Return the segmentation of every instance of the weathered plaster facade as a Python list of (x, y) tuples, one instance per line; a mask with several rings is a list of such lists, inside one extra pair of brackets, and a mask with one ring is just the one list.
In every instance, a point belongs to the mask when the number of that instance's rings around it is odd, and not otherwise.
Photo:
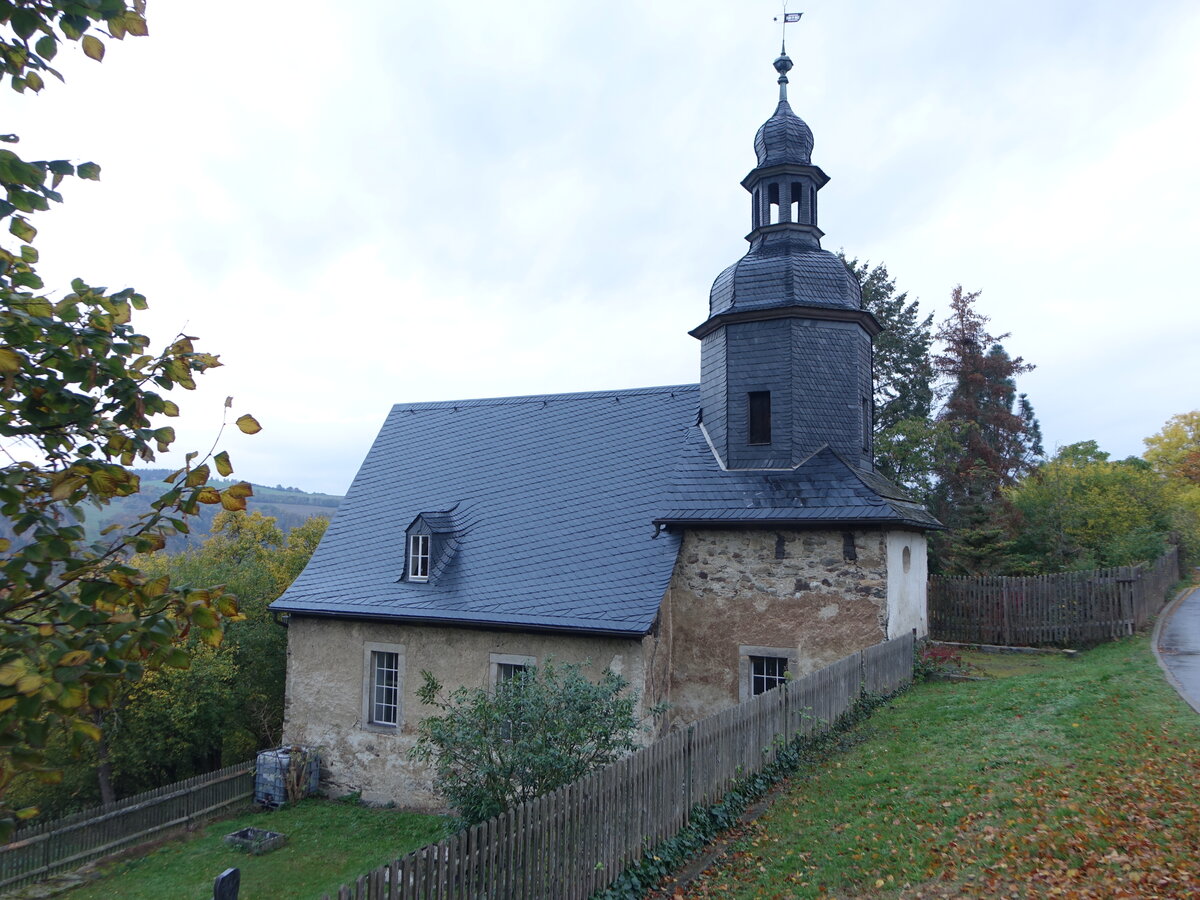
[[(416, 725), (426, 713), (415, 693), (422, 683), (421, 670), (429, 670), (449, 691), (461, 685), (472, 687), (492, 684), (494, 656), (591, 664), (584, 671), (595, 679), (606, 666), (623, 675), (642, 696), (647, 692), (644, 643), (652, 649), (654, 638), (638, 639), (495, 631), (457, 627), (419, 626), (352, 620), (293, 616), (289, 624), (284, 743), (320, 747), (326, 777), (324, 788), (334, 796), (362, 790), (364, 799), (376, 802), (394, 801), (405, 807), (432, 809), (444, 804), (431, 788), (432, 774), (407, 756), (416, 739)], [(396, 728), (369, 724), (363, 695), (369, 688), (369, 650), (385, 648), (402, 655), (400, 722)], [(659, 691), (651, 684), (652, 702)]]
[(927, 600), (927, 543), (925, 535), (921, 531), (887, 531), (887, 584), (888, 616), (887, 637), (890, 639), (915, 630), (919, 638), (928, 634)]
[[(735, 703), (746, 695), (747, 655), (777, 655), (789, 659), (789, 670), (798, 675), (816, 670), (842, 657), (924, 623), (923, 606), (917, 614), (917, 576), (924, 585), (925, 540), (919, 532), (805, 530), (697, 529), (686, 531), (661, 617), (661, 654), (668, 657), (671, 673), (668, 696), (671, 721), (692, 721)], [(891, 574), (903, 570), (903, 547), (909, 547), (909, 566), (901, 584), (892, 584)]]

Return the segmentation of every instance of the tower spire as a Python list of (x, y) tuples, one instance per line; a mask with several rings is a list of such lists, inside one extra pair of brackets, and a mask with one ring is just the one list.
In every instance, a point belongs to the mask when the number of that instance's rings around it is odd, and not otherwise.
[(780, 56), (774, 61), (774, 66), (779, 73), (778, 83), (780, 87), (780, 102), (787, 102), (787, 86), (788, 82), (787, 73), (794, 66), (786, 50), (786, 28), (787, 24), (799, 22), (803, 13), (787, 13), (787, 6), (788, 0), (783, 0), (782, 17), (776, 17), (774, 21), (782, 21), (781, 30), (781, 47)]
[(781, 54), (774, 62), (774, 67), (779, 74), (777, 81), (779, 85), (779, 98), (780, 102), (787, 102), (787, 87), (789, 80), (786, 73), (791, 70), (793, 66), (791, 59), (787, 56), (785, 47), (781, 49)]
[[(829, 178), (812, 160), (813, 131), (788, 105), (786, 89), (793, 64), (783, 43), (775, 62), (780, 92), (777, 108), (755, 135), (756, 166), (741, 183), (751, 196), (751, 228), (747, 254), (716, 277), (709, 295), (709, 318), (690, 333), (702, 341), (701, 399), (703, 423), (714, 451), (727, 469), (789, 469), (799, 465), (825, 445), (862, 470), (871, 470), (871, 340), (879, 326), (862, 306), (860, 286), (840, 258), (821, 248), (816, 195)], [(786, 21), (798, 21), (800, 14), (785, 13)]]

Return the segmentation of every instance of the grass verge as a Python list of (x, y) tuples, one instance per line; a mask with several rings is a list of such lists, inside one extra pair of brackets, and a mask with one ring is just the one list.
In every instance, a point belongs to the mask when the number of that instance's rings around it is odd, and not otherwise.
[(857, 727), (865, 741), (795, 777), (768, 812), (745, 831), (726, 858), (689, 890), (687, 897), (873, 898), (996, 897), (1194, 897), (1200, 889), (1200, 720), (1164, 681), (1143, 635), (1088, 651), (1074, 659), (1042, 657), (1031, 670), (976, 682), (920, 684)]
[[(267, 898), (318, 898), (382, 864), (440, 838), (445, 834), (445, 818), (318, 799), (310, 799), (277, 811), (251, 813), (209, 824), (188, 838), (170, 842), (142, 856), (104, 866), (102, 878), (65, 893), (64, 900), (99, 900), (106, 897), (127, 900), (211, 900), (214, 878), (229, 867), (241, 869), (241, 900), (263, 900)], [(262, 856), (251, 856), (224, 845), (224, 834), (249, 826), (288, 834), (288, 845)]]

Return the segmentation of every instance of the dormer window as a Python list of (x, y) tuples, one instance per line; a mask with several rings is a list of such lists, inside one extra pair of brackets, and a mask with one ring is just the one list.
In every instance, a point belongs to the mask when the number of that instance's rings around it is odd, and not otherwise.
[(429, 577), (430, 549), (430, 534), (412, 534), (409, 541), (408, 580), (413, 581), (427, 581)]
[(454, 517), (457, 506), (448, 510), (419, 513), (405, 531), (403, 570), (400, 580), (421, 583), (435, 583), (449, 564), (460, 545), (465, 532), (464, 523)]

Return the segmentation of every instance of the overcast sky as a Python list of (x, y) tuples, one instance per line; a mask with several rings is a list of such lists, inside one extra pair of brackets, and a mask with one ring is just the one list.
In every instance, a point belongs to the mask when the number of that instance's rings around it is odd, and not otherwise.
[[(685, 333), (705, 319), (711, 280), (746, 251), (750, 200), (738, 182), (754, 166), (753, 133), (774, 109), (779, 4), (768, 0), (553, 2), (249, 2), (222, 7), (198, 0), (150, 0), (150, 37), (111, 44), (105, 63), (59, 57), (68, 84), (51, 83), (39, 98), (8, 94), (6, 131), (21, 133), (24, 156), (99, 161), (103, 181), (67, 184), (65, 205), (36, 219), (47, 285), (66, 285), (71, 277), (145, 292), (152, 307), (137, 323), (162, 342), (183, 329), (224, 361), (183, 404), (179, 447), (207, 448), (219, 426), (224, 396), (262, 421), (262, 434), (225, 440), (241, 478), (343, 493), (392, 403), (687, 383), (698, 380), (699, 343)], [(941, 319), (954, 284), (983, 292), (980, 305), (1011, 352), (1038, 366), (1020, 381), (1041, 420), (1048, 448), (1091, 438), (1118, 457), (1136, 453), (1169, 416), (1200, 406), (1196, 382), (1200, 296), (1192, 270), (1200, 240), (1200, 5), (1191, 0), (1019, 0), (1003, 4), (929, 0), (791, 0), (805, 18), (789, 32), (792, 107), (815, 131), (814, 161), (833, 178), (820, 197), (825, 248), (887, 265), (899, 286)]]

